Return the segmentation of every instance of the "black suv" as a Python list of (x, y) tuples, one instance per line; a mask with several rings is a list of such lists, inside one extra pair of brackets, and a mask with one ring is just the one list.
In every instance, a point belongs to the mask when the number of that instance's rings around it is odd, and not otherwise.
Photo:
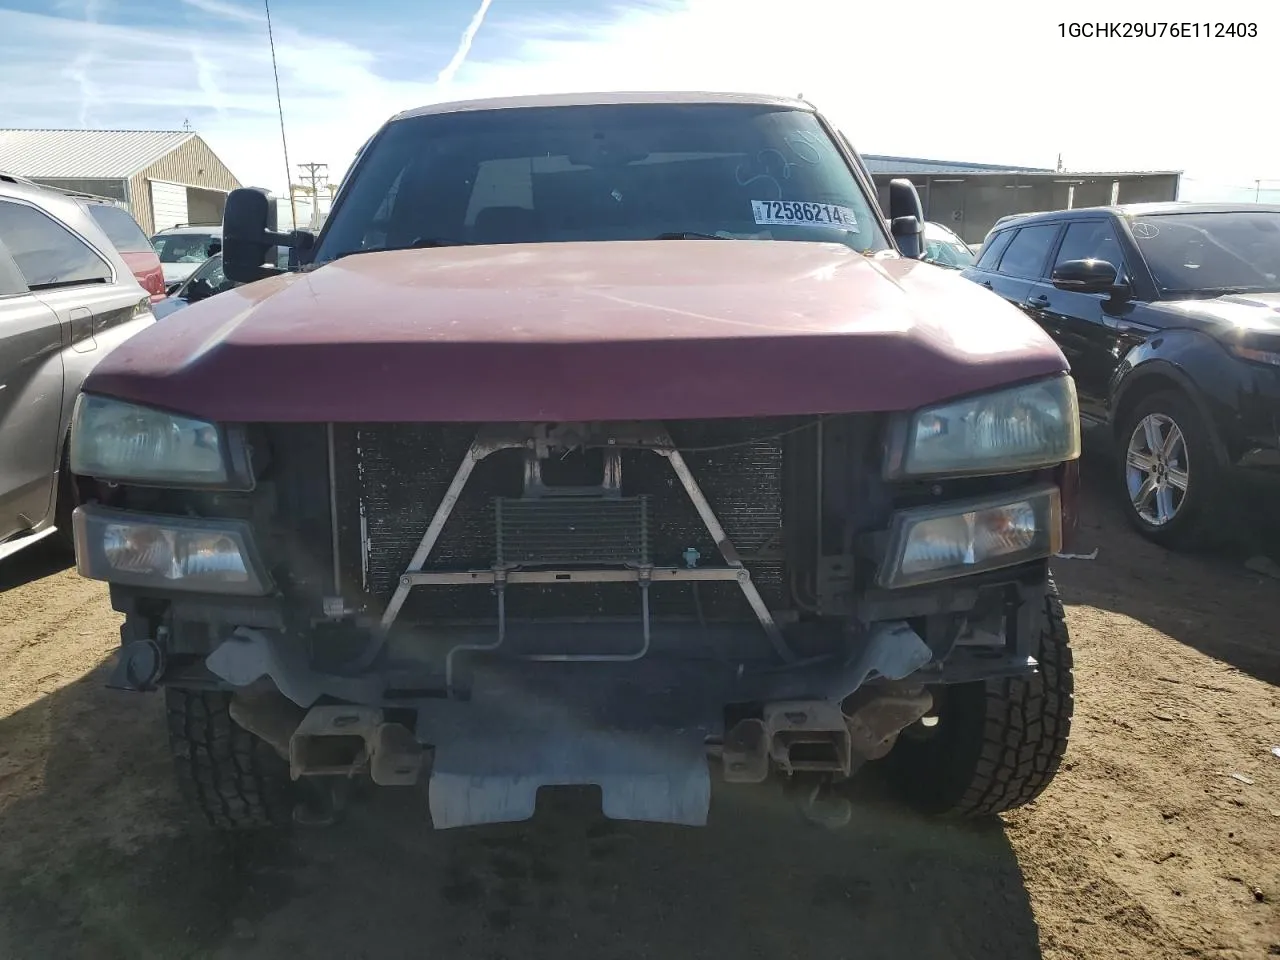
[(1275, 481), (1280, 475), (1280, 205), (1161, 203), (1078, 209), (1030, 215), (1000, 224), (987, 239), (978, 262), (962, 274), (1020, 307), (1054, 337), (1071, 364), (1084, 423), (1109, 425), (1121, 449), (1117, 477), (1130, 521), (1148, 538), (1169, 545), (1187, 545), (1211, 530), (1241, 480)]

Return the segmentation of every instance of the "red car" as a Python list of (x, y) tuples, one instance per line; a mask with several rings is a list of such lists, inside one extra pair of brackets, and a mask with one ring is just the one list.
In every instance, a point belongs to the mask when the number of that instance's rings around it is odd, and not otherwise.
[(110, 203), (87, 199), (82, 202), (94, 220), (111, 241), (140, 284), (148, 293), (153, 303), (163, 300), (166, 296), (163, 272), (159, 258), (142, 229), (127, 211)]
[[(437, 104), (396, 116), (361, 150), (321, 232), (277, 232), (272, 198), (253, 188), (232, 191), (224, 212), (222, 270), (235, 287), (191, 305), (119, 346), (86, 379), (76, 408), (69, 461), (80, 494), (73, 521), (79, 572), (109, 582), (124, 641), (109, 685), (164, 692), (176, 770), (208, 821), (225, 830), (334, 819), (352, 776), (386, 786), (426, 783), (435, 828), (529, 819), (542, 787), (597, 785), (605, 817), (695, 825), (707, 821), (712, 781), (789, 783), (809, 816), (830, 824), (849, 814), (836, 788), (865, 764), (879, 763), (906, 798), (932, 811), (982, 817), (1027, 803), (1052, 781), (1066, 747), (1073, 705), (1070, 639), (1048, 565), (1070, 529), (1080, 442), (1076, 394), (1062, 350), (1021, 311), (951, 271), (921, 262), (923, 210), (910, 181), (891, 182), (886, 212), (858, 155), (811, 105), (797, 100), (728, 94), (612, 93)], [(279, 246), (293, 250), (294, 270), (274, 266)]]

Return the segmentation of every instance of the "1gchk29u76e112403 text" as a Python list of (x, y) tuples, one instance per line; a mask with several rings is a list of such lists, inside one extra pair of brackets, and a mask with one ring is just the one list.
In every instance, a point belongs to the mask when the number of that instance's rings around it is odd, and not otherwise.
[(1061, 37), (1098, 39), (1147, 38), (1201, 39), (1257, 38), (1259, 25), (1255, 22), (1213, 22), (1115, 21), (1111, 22), (1074, 22), (1058, 24)]

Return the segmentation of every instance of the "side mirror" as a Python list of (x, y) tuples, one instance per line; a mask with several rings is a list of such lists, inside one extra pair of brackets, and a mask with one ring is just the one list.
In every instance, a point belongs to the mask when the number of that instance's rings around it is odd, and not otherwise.
[(274, 260), (274, 248), (277, 244), (275, 203), (265, 191), (254, 188), (240, 188), (229, 192), (224, 209), (222, 250), (224, 274), (230, 279), (242, 282), (251, 282), (276, 273), (275, 267), (265, 267), (268, 259)]
[(180, 281), (169, 284), (165, 287), (165, 296), (171, 296), (176, 292), (183, 283)]
[(207, 298), (213, 294), (213, 290), (208, 281), (201, 279), (195, 279), (187, 287), (185, 299), (189, 302), (193, 303)]
[(278, 267), (278, 246), (310, 250), (316, 237), (308, 231), (296, 230), (285, 233), (277, 232), (276, 204), (267, 191), (257, 188), (238, 188), (228, 195), (224, 210), (221, 249), (224, 273), (228, 279), (237, 283), (247, 283), (285, 272)]
[(898, 247), (903, 256), (913, 259), (920, 259), (925, 250), (923, 234), (924, 214), (922, 205), (914, 184), (908, 179), (892, 179), (889, 184), (890, 216), (891, 232)]
[(206, 256), (211, 257), (216, 255), (222, 250), (222, 244), (220, 240), (214, 239), (209, 242), (206, 248)]
[(1115, 293), (1123, 291), (1117, 285), (1117, 271), (1115, 266), (1108, 261), (1096, 259), (1064, 261), (1053, 270), (1051, 280), (1054, 287), (1060, 290), (1083, 293)]

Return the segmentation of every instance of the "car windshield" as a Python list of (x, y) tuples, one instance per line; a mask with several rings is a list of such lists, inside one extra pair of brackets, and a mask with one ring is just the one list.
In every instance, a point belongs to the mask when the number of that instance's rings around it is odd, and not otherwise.
[(174, 234), (163, 234), (152, 237), (151, 242), (162, 263), (202, 263), (209, 257), (209, 244), (216, 239), (214, 235), (206, 233), (176, 233)]
[(938, 224), (926, 223), (924, 228), (925, 250), (925, 259), (931, 262), (947, 266), (962, 268), (972, 265), (975, 261), (972, 251), (958, 236)]
[(662, 103), (483, 110), (420, 116), (394, 122), (370, 146), (329, 220), (315, 262), (364, 251), (459, 244), (631, 240), (697, 237), (838, 242), (864, 253), (891, 249), (854, 174), (816, 117), (806, 111), (767, 105)]
[(1130, 228), (1162, 295), (1215, 295), (1227, 292), (1280, 291), (1280, 211), (1259, 210), (1204, 213), (1175, 213), (1132, 218)]

